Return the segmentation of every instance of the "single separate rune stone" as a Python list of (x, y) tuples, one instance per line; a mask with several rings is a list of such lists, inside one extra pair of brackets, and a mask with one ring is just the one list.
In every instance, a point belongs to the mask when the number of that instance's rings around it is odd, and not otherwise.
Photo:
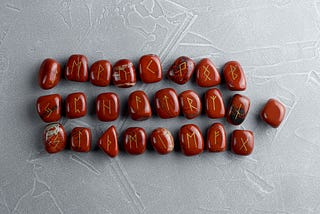
[(172, 135), (168, 129), (164, 128), (158, 128), (154, 130), (153, 130), (150, 136), (150, 141), (155, 151), (159, 152), (158, 153), (163, 155), (166, 154), (170, 153), (174, 148), (174, 139)]
[(42, 63), (39, 70), (38, 81), (39, 86), (43, 89), (50, 89), (56, 86), (59, 82), (61, 78), (61, 67), (59, 63), (56, 60), (48, 58), (49, 59), (45, 59)]
[(207, 132), (207, 138), (206, 145), (209, 152), (222, 152), (226, 150), (226, 132), (224, 126), (220, 123), (215, 123), (211, 125)]
[(134, 155), (138, 155), (144, 153), (146, 149), (147, 136), (145, 131), (143, 128), (137, 127), (131, 127), (127, 129), (126, 129), (124, 133), (123, 140), (124, 144), (124, 148), (127, 153)]
[(261, 117), (266, 123), (275, 128), (279, 127), (279, 126), (283, 120), (286, 112), (286, 109), (284, 105), (279, 101), (275, 99), (269, 99), (267, 103), (265, 105), (260, 114)]
[(65, 77), (67, 80), (80, 82), (84, 82), (88, 81), (88, 60), (86, 56), (78, 54), (74, 55), (72, 55), (70, 56), (66, 65), (65, 72)]
[(46, 126), (43, 133), (43, 141), (45, 148), (45, 150), (49, 153), (56, 153), (61, 151), (65, 149), (67, 138), (66, 133), (64, 127), (59, 123), (53, 123)]
[(221, 80), (220, 74), (219, 73), (212, 61), (208, 58), (204, 58), (197, 64), (196, 71), (196, 83), (201, 87), (211, 87), (220, 84)]
[(144, 91), (143, 91), (140, 90), (132, 92), (129, 96), (128, 101), (129, 115), (130, 114), (132, 119), (135, 120), (145, 120), (151, 117), (152, 116), (152, 112), (150, 104), (148, 97)]
[(225, 107), (221, 92), (220, 91), (220, 90), (216, 88), (212, 88), (212, 89), (207, 90), (205, 94), (205, 112), (208, 117), (213, 119), (225, 117)]
[(58, 94), (50, 94), (52, 95), (47, 95), (39, 97), (37, 100), (37, 112), (42, 120), (45, 122), (49, 123), (50, 122), (54, 122), (58, 121), (61, 117), (61, 105), (62, 99), (60, 95)]
[(188, 119), (192, 119), (200, 115), (202, 110), (202, 104), (199, 95), (195, 92), (191, 90), (187, 90), (179, 94), (179, 97), (180, 105), (183, 115)]
[(246, 130), (237, 130), (233, 131), (231, 139), (231, 151), (236, 154), (245, 156), (251, 154), (253, 150), (254, 146), (254, 136), (252, 131)]
[(98, 145), (101, 150), (102, 150), (111, 157), (116, 157), (118, 154), (118, 137), (115, 126), (110, 126), (102, 135), (99, 139), (98, 141)]
[(117, 94), (112, 92), (108, 92), (106, 93), (102, 93), (97, 96), (96, 101), (96, 112), (98, 119), (105, 122), (112, 121), (116, 120), (119, 116), (120, 112), (120, 105), (119, 98)]
[(91, 131), (89, 128), (83, 127), (76, 127), (72, 129), (71, 134), (70, 140), (71, 150), (78, 152), (89, 152), (91, 148)]
[(237, 94), (233, 96), (229, 105), (228, 108), (226, 116), (227, 120), (230, 124), (236, 125), (240, 125), (245, 119), (249, 110), (250, 106), (250, 100), (248, 97), (238, 94)]
[(180, 146), (183, 154), (187, 155), (185, 156), (190, 156), (199, 154), (203, 152), (204, 148), (204, 140), (201, 132), (198, 126), (197, 126), (193, 124), (186, 124), (181, 127), (179, 132), (179, 136)]
[(243, 70), (239, 62), (235, 61), (229, 61), (224, 65), (223, 72), (224, 78), (228, 88), (232, 91), (242, 91), (246, 89), (246, 78)]
[(159, 82), (162, 78), (162, 66), (160, 60), (158, 56), (153, 54), (147, 54), (149, 55), (145, 55), (140, 58), (139, 63), (140, 79), (141, 77), (142, 82), (147, 83), (152, 83)]
[(105, 60), (99, 60), (92, 64), (90, 68), (90, 82), (94, 85), (104, 87), (104, 86), (108, 86), (110, 83), (112, 69), (112, 65), (109, 61)]
[(156, 92), (154, 100), (155, 104), (155, 108), (158, 116), (161, 118), (165, 119), (177, 117), (180, 113), (180, 109), (178, 99), (176, 92), (173, 88), (166, 88), (159, 90)]
[(184, 84), (189, 81), (195, 69), (195, 62), (191, 59), (190, 58), (185, 56), (180, 56), (182, 57), (177, 58), (173, 64), (167, 72), (167, 77), (176, 83), (181, 85)]
[(113, 67), (112, 78), (113, 84), (118, 87), (122, 88), (126, 88), (134, 86), (136, 83), (136, 73), (134, 65), (130, 60), (126, 59), (121, 59), (115, 63)]
[(66, 117), (71, 119), (75, 118), (79, 118), (85, 116), (87, 112), (87, 109), (86, 96), (84, 93), (80, 92), (76, 92), (68, 95), (65, 100), (66, 110)]

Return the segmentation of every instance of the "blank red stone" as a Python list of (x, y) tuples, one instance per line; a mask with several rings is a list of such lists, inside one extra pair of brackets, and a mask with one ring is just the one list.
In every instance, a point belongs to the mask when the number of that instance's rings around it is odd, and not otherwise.
[(90, 82), (94, 85), (103, 87), (104, 86), (108, 86), (110, 83), (112, 69), (112, 65), (109, 61), (105, 60), (99, 60), (92, 64), (90, 68)]
[(150, 141), (155, 151), (159, 152), (158, 153), (163, 155), (166, 154), (170, 153), (174, 148), (174, 139), (172, 135), (168, 129), (164, 128), (158, 128), (154, 130), (153, 131), (150, 136)]
[(48, 58), (49, 59), (45, 59), (42, 63), (39, 70), (38, 81), (39, 86), (43, 89), (50, 89), (54, 87), (59, 83), (61, 76), (61, 67), (59, 63), (56, 60)]
[(134, 86), (136, 83), (136, 73), (134, 65), (130, 60), (126, 59), (121, 59), (115, 63), (113, 67), (112, 78), (113, 84), (118, 87), (122, 88), (126, 88)]
[(231, 151), (236, 154), (246, 156), (251, 154), (253, 150), (254, 146), (254, 136), (252, 131), (246, 130), (237, 130), (233, 131), (231, 139)]
[(198, 126), (197, 126), (193, 124), (186, 124), (181, 127), (179, 133), (179, 137), (180, 145), (182, 153), (188, 156), (196, 155), (202, 153), (204, 149), (204, 140), (201, 132)]
[(61, 103), (62, 99), (60, 95), (58, 94), (50, 94), (52, 95), (47, 95), (39, 97), (37, 100), (37, 112), (42, 120), (45, 122), (49, 123), (50, 122), (54, 122), (58, 121), (61, 117)]
[(139, 63), (140, 79), (141, 77), (142, 82), (147, 83), (152, 83), (159, 82), (162, 78), (162, 67), (160, 59), (157, 55), (151, 54), (147, 54), (149, 55), (145, 55), (140, 58)]
[(221, 118), (225, 116), (225, 107), (222, 95), (219, 89), (215, 88), (214, 88), (207, 90), (205, 94), (205, 109), (206, 115), (210, 118), (216, 119), (217, 118)]
[(261, 117), (266, 123), (275, 128), (279, 127), (279, 126), (283, 120), (286, 112), (286, 109), (284, 105), (279, 101), (275, 99), (269, 99), (267, 103), (265, 105), (260, 114)]
[(68, 95), (65, 100), (66, 108), (66, 117), (71, 119), (75, 118), (79, 118), (85, 116), (87, 112), (87, 109), (86, 96), (84, 93), (80, 92), (76, 92)]
[(129, 96), (128, 101), (129, 114), (130, 114), (132, 119), (135, 120), (145, 120), (151, 117), (152, 113), (152, 112), (149, 100), (145, 92), (140, 90), (132, 92)]
[(220, 123), (215, 123), (211, 125), (207, 132), (207, 139), (206, 143), (208, 151), (211, 152), (222, 152), (226, 150), (226, 132), (224, 126)]
[(198, 94), (191, 90), (187, 90), (179, 94), (180, 107), (184, 115), (187, 119), (192, 119), (200, 115), (201, 114), (202, 106), (200, 98), (198, 95)]
[(118, 137), (115, 126), (110, 126), (103, 134), (100, 138), (99, 137), (98, 144), (99, 148), (111, 157), (114, 157), (118, 155)]
[(189, 81), (195, 69), (195, 63), (191, 58), (184, 56), (180, 56), (182, 57), (177, 58), (173, 64), (167, 72), (167, 77), (173, 81), (178, 84), (184, 84)]
[(72, 55), (70, 56), (66, 65), (65, 72), (65, 78), (68, 80), (80, 82), (84, 82), (88, 81), (88, 60), (86, 56), (78, 54), (74, 55)]
[(147, 136), (145, 131), (143, 128), (137, 127), (131, 127), (127, 129), (126, 130), (124, 133), (123, 139), (125, 151), (130, 154), (134, 155), (138, 155), (144, 153), (146, 149)]
[(96, 112), (98, 119), (105, 122), (112, 121), (116, 120), (119, 116), (120, 112), (120, 105), (119, 98), (117, 94), (112, 92), (108, 92), (106, 93), (102, 93), (97, 96), (96, 101)]
[(231, 124), (236, 125), (240, 125), (245, 119), (249, 110), (250, 106), (250, 99), (247, 97), (243, 95), (237, 94), (235, 94), (232, 98), (230, 103), (229, 104), (228, 109), (226, 115), (227, 121)]
[(224, 65), (223, 72), (224, 77), (228, 88), (232, 91), (242, 91), (246, 89), (246, 78), (243, 70), (239, 62), (235, 61), (229, 61)]
[(81, 127), (76, 127), (72, 129), (71, 134), (70, 140), (71, 150), (78, 152), (89, 152), (91, 148), (91, 131), (89, 128)]
[(53, 123), (46, 126), (43, 133), (43, 141), (45, 148), (45, 150), (49, 153), (56, 153), (61, 151), (65, 149), (66, 143), (67, 138), (65, 130), (63, 126), (59, 123)]
[(196, 71), (196, 83), (201, 87), (211, 87), (220, 84), (221, 80), (220, 74), (219, 73), (212, 61), (208, 58), (204, 58), (197, 64)]
[(172, 88), (166, 88), (159, 90), (156, 92), (154, 100), (155, 104), (155, 108), (157, 113), (159, 117), (165, 119), (177, 117), (180, 113), (180, 108), (177, 95), (175, 90)]

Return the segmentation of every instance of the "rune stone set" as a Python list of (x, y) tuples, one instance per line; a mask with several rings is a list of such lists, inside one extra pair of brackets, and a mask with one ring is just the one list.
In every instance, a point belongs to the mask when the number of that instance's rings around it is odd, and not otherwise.
[[(210, 88), (205, 92), (203, 103), (196, 91), (190, 90), (184, 91), (178, 95), (173, 88), (166, 88), (156, 91), (154, 98), (154, 108), (159, 118), (165, 119), (178, 117), (182, 113), (188, 119), (192, 119), (200, 115), (203, 108), (207, 117), (215, 119), (226, 117), (227, 122), (233, 125), (240, 125), (245, 119), (250, 109), (250, 99), (244, 95), (238, 94), (233, 95), (226, 109), (220, 90), (214, 87), (221, 83), (220, 74), (211, 60), (207, 58), (202, 59), (197, 65), (193, 60), (185, 56), (177, 58), (167, 72), (167, 78), (178, 84), (186, 84), (195, 72), (197, 85)], [(89, 127), (74, 127), (68, 139), (63, 125), (59, 123), (62, 113), (62, 97), (58, 94), (49, 94), (38, 98), (36, 105), (37, 111), (41, 119), (48, 124), (43, 131), (43, 142), (47, 153), (54, 153), (62, 151), (69, 141), (71, 150), (78, 152), (89, 152), (91, 148), (91, 131)], [(89, 70), (87, 57), (79, 54), (70, 56), (64, 70), (64, 77), (69, 81), (85, 82), (89, 80), (94, 85), (102, 87), (108, 86), (111, 82), (119, 88), (126, 88), (134, 86), (137, 80), (135, 66), (129, 59), (121, 59), (113, 65), (108, 60), (100, 60), (93, 63)], [(227, 147), (226, 131), (222, 123), (216, 122), (209, 127), (206, 133), (206, 140), (197, 125), (193, 124), (182, 125), (179, 131), (179, 140), (182, 153), (189, 156), (200, 154), (205, 148), (210, 152), (224, 152)], [(136, 155), (144, 153), (148, 141), (159, 154), (166, 154), (174, 150), (174, 138), (169, 130), (163, 127), (155, 128), (148, 137), (146, 131), (141, 127), (129, 127), (124, 132), (122, 141), (125, 151), (130, 154)], [(118, 95), (113, 92), (107, 92), (97, 95), (95, 104), (97, 118), (101, 121), (109, 122), (118, 119), (120, 112), (120, 104)], [(129, 95), (127, 108), (132, 119), (137, 121), (146, 120), (152, 116), (152, 108), (148, 97), (144, 91), (136, 90)], [(162, 66), (159, 57), (153, 54), (141, 56), (139, 62), (138, 69), (141, 81), (145, 83), (154, 83), (162, 80)], [(61, 65), (56, 60), (47, 58), (43, 61), (39, 69), (38, 84), (43, 89), (51, 89), (59, 83), (62, 74)], [(246, 77), (240, 64), (236, 61), (229, 61), (224, 66), (222, 74), (228, 89), (232, 91), (244, 91), (246, 87)], [(234, 130), (230, 139), (231, 151), (239, 155), (248, 155), (252, 153), (254, 146), (254, 133), (249, 130)], [(64, 105), (67, 119), (79, 118), (87, 115), (87, 99), (85, 94), (81, 92), (69, 94), (65, 99)], [(285, 117), (285, 106), (276, 99), (269, 99), (260, 113), (261, 119), (271, 126), (277, 128)], [(117, 156), (119, 148), (118, 143), (118, 135), (116, 127), (112, 125), (105, 130), (98, 140), (97, 144), (103, 151), (111, 157)]]

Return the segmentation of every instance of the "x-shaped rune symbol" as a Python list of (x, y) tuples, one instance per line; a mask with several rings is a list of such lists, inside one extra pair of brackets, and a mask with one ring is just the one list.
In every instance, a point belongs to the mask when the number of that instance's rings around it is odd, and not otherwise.
[(242, 146), (240, 148), (241, 151), (243, 147), (245, 150), (246, 152), (247, 150), (246, 144), (248, 144), (248, 139), (247, 139), (244, 141), (242, 137), (241, 140)]

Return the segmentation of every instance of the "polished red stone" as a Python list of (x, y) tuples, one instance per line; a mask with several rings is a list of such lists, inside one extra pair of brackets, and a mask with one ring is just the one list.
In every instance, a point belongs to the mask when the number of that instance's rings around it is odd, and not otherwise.
[(121, 88), (126, 88), (134, 86), (136, 83), (136, 73), (134, 65), (130, 60), (126, 59), (121, 59), (115, 63), (113, 67), (112, 80), (114, 85)]
[(200, 98), (198, 95), (198, 94), (191, 90), (187, 90), (179, 94), (180, 107), (184, 115), (187, 119), (192, 119), (200, 115), (201, 114), (202, 106)]
[(226, 115), (227, 121), (231, 124), (236, 125), (240, 125), (245, 119), (250, 107), (250, 99), (243, 95), (237, 94), (233, 96), (229, 105), (228, 108)]
[(65, 72), (65, 78), (68, 80), (80, 82), (84, 82), (88, 81), (88, 60), (86, 56), (77, 54), (75, 55), (71, 55), (66, 65)]
[(78, 152), (89, 152), (91, 148), (91, 131), (89, 128), (81, 127), (76, 127), (72, 129), (71, 134), (70, 140), (71, 150)]
[(45, 148), (45, 150), (49, 153), (56, 153), (61, 151), (65, 148), (66, 144), (66, 140), (67, 138), (65, 130), (63, 126), (59, 123), (53, 123), (46, 126), (43, 133), (43, 141)]
[(172, 135), (168, 129), (164, 128), (158, 128), (154, 130), (153, 131), (150, 136), (150, 141), (155, 151), (156, 151), (160, 154), (167, 154), (174, 150), (174, 139)]
[(131, 127), (127, 129), (126, 129), (124, 133), (123, 139), (125, 151), (130, 154), (137, 155), (144, 153), (144, 152), (146, 149), (147, 136), (145, 131), (143, 128), (137, 127)]
[(159, 90), (156, 92), (154, 100), (155, 104), (155, 108), (157, 113), (159, 117), (164, 119), (177, 117), (180, 113), (180, 109), (178, 99), (176, 92), (173, 88), (165, 88), (160, 90)]
[(182, 56), (175, 60), (175, 61), (168, 71), (167, 72), (167, 77), (173, 81), (178, 84), (184, 84), (189, 81), (195, 69), (195, 62), (191, 59), (190, 58), (185, 56)]
[(239, 62), (235, 61), (230, 61), (225, 64), (223, 69), (223, 73), (225, 80), (226, 83), (229, 89), (233, 91), (242, 91), (246, 89), (246, 78), (243, 70)]
[(142, 82), (147, 83), (152, 83), (159, 82), (162, 78), (162, 66), (160, 60), (160, 59), (157, 55), (151, 54), (147, 54), (149, 55), (145, 55), (140, 58), (139, 63), (140, 79), (141, 77)]
[(135, 120), (145, 120), (151, 117), (152, 113), (152, 112), (149, 100), (145, 92), (140, 90), (132, 92), (129, 96), (128, 101), (129, 114), (130, 114), (132, 119)]
[(84, 93), (80, 92), (76, 92), (68, 95), (65, 100), (66, 108), (66, 117), (71, 119), (76, 118), (82, 117), (86, 115), (87, 111), (86, 96)]
[(252, 131), (246, 130), (237, 130), (233, 131), (231, 139), (231, 151), (236, 154), (245, 156), (251, 154), (253, 150), (254, 146), (254, 136)]
[(226, 132), (224, 126), (220, 123), (215, 123), (211, 125), (207, 132), (207, 139), (206, 144), (208, 151), (213, 152), (221, 152), (226, 150)]
[(112, 69), (112, 65), (109, 61), (105, 60), (99, 60), (92, 64), (92, 65), (90, 68), (90, 82), (95, 85), (103, 87), (104, 86), (108, 86), (110, 83)]
[(99, 139), (98, 141), (98, 145), (101, 150), (102, 150), (111, 157), (114, 157), (118, 155), (118, 137), (115, 126), (110, 126), (103, 134)]
[(50, 89), (54, 87), (59, 83), (61, 76), (61, 67), (59, 63), (56, 60), (48, 58), (49, 59), (45, 59), (42, 63), (39, 70), (38, 81), (39, 86), (43, 89)]
[(182, 151), (186, 156), (190, 156), (199, 154), (203, 152), (204, 148), (204, 140), (201, 132), (198, 126), (197, 126), (193, 124), (186, 124), (181, 127), (179, 132), (179, 136), (180, 146)]
[(61, 117), (61, 103), (62, 99), (60, 95), (58, 94), (50, 94), (52, 95), (47, 95), (39, 97), (37, 100), (37, 112), (42, 120), (45, 122), (54, 122), (58, 121)]
[(279, 126), (283, 120), (286, 112), (286, 109), (284, 105), (279, 101), (275, 99), (269, 99), (267, 103), (265, 105), (260, 114), (261, 117), (266, 123), (275, 128), (279, 127)]
[(223, 99), (220, 90), (216, 88), (212, 88), (212, 89), (207, 90), (205, 94), (205, 110), (206, 114), (209, 118), (213, 118), (213, 119), (217, 118), (221, 118), (225, 116), (225, 108)]
[(112, 92), (108, 92), (106, 93), (102, 93), (97, 96), (96, 101), (96, 113), (99, 120), (107, 122), (108, 121), (112, 121), (116, 120), (119, 116), (120, 112), (120, 105), (119, 98), (117, 94)]
[(220, 74), (219, 73), (212, 61), (208, 58), (204, 58), (197, 64), (196, 71), (196, 83), (201, 87), (211, 87), (220, 84), (221, 80)]

